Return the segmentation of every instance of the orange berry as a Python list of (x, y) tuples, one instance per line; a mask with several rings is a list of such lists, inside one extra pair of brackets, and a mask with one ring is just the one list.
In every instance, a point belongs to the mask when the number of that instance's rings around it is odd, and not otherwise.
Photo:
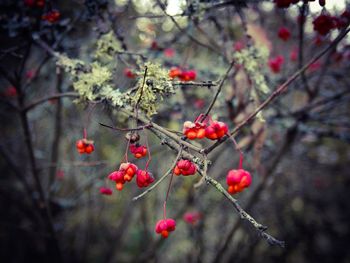
[(83, 140), (78, 140), (76, 143), (76, 148), (79, 149), (84, 149), (85, 148), (85, 144), (84, 144)]
[(85, 147), (85, 151), (87, 154), (91, 154), (89, 153), (93, 152), (94, 148), (92, 144), (90, 144)]
[(177, 167), (179, 166), (175, 166), (174, 171), (175, 176), (176, 175), (180, 175), (181, 174), (181, 170)]
[(205, 136), (205, 130), (206, 129), (202, 128), (198, 130), (197, 133), (197, 138), (200, 139), (204, 138)]
[(125, 174), (124, 176), (124, 180), (129, 182), (130, 181), (132, 180), (132, 176), (128, 175), (130, 174)]
[(186, 135), (186, 136), (189, 140), (193, 140), (197, 138), (197, 133), (194, 131), (189, 131)]
[(119, 182), (116, 184), (116, 188), (119, 192), (120, 191), (123, 189), (123, 184)]
[(169, 232), (167, 230), (163, 230), (161, 233), (161, 234), (163, 238), (167, 238), (169, 236)]

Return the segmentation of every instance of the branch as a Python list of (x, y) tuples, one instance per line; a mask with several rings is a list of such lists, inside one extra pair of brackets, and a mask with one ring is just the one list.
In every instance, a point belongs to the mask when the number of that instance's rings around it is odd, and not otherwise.
[(235, 63), (235, 61), (233, 60), (230, 65), (225, 74), (219, 85), (218, 89), (212, 101), (204, 115), (203, 118), (204, 119), (206, 118), (212, 109), (212, 108), (214, 105), (223, 86), (223, 85)]
[[(252, 113), (244, 120), (236, 126), (236, 128), (229, 134), (234, 135), (253, 119), (254, 119), (256, 115), (269, 105), (272, 101), (283, 93), (293, 81), (299, 77), (309, 66), (319, 59), (330, 50), (340, 42), (347, 34), (350, 30), (350, 27), (344, 31), (340, 33), (336, 39), (326, 48), (314, 57), (305, 65), (301, 69), (297, 71), (281, 85), (277, 88), (275, 90), (264, 102), (259, 105), (253, 113)], [(208, 154), (209, 153), (228, 139), (228, 135), (219, 140), (215, 143), (204, 150), (204, 153)]]
[(150, 187), (142, 193), (141, 194), (137, 196), (132, 199), (134, 201), (136, 201), (150, 192), (160, 184), (168, 175), (172, 173), (177, 163), (177, 162), (181, 157), (182, 152), (182, 148), (180, 148), (180, 149), (177, 156), (172, 164), (165, 174), (160, 178), (159, 178), (157, 182), (156, 182)]

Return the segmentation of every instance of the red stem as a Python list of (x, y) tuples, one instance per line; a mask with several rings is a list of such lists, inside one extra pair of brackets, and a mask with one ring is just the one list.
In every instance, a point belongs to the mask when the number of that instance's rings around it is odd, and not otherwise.
[(147, 172), (149, 164), (152, 159), (151, 156), (150, 148), (149, 147), (148, 138), (146, 133), (144, 129), (144, 133), (146, 140), (146, 144), (148, 155), (148, 159), (146, 163), (145, 169)]
[(239, 164), (238, 169), (242, 169), (243, 167), (244, 154), (243, 153), (237, 143), (233, 136), (231, 136), (227, 134), (234, 144), (236, 149), (239, 153), (240, 155), (239, 160)]

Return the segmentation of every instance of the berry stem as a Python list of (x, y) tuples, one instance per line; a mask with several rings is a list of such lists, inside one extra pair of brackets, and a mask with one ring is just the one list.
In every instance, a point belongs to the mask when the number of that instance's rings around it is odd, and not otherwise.
[(231, 136), (227, 134), (226, 133), (227, 137), (228, 135), (229, 137), (234, 144), (235, 146), (235, 148), (239, 153), (240, 154), (239, 161), (238, 169), (242, 169), (243, 167), (244, 154), (243, 154), (242, 150), (241, 150), (233, 136)]
[(86, 139), (87, 139), (87, 130), (85, 127), (83, 130), (83, 138)]
[(143, 130), (144, 132), (146, 143), (147, 151), (148, 155), (148, 159), (146, 163), (145, 169), (147, 172), (149, 164), (150, 163), (152, 159), (150, 150), (148, 140), (147, 134), (146, 134), (145, 130)]
[(123, 159), (124, 159), (125, 162), (128, 162), (128, 153), (130, 142), (130, 138), (127, 142), (125, 154)]

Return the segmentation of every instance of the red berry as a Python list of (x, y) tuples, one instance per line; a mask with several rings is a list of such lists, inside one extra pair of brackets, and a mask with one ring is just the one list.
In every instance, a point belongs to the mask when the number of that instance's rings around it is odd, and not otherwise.
[(119, 171), (123, 172), (124, 174), (124, 180), (130, 182), (136, 173), (137, 169), (138, 170), (137, 166), (131, 163), (122, 163), (120, 166)]
[(294, 62), (297, 61), (298, 57), (298, 52), (299, 54), (298, 48), (293, 48), (290, 54), (290, 60)]
[(313, 22), (313, 26), (314, 30), (318, 32), (321, 35), (325, 35), (329, 33), (330, 31), (336, 27), (336, 22), (334, 18), (334, 17), (331, 16), (326, 14), (320, 14)]
[(178, 67), (172, 67), (169, 72), (169, 77), (173, 79), (180, 76), (182, 74), (182, 70)]
[(284, 41), (286, 41), (290, 38), (291, 34), (289, 30), (285, 27), (281, 27), (278, 32), (278, 37)]
[(136, 182), (139, 188), (150, 186), (149, 185), (154, 182), (154, 178), (151, 173), (148, 172), (144, 170), (137, 170), (136, 175)]
[(186, 212), (183, 216), (183, 220), (189, 224), (195, 225), (200, 219), (201, 218), (201, 214), (199, 212), (195, 211), (193, 212)]
[(222, 138), (228, 132), (228, 128), (226, 124), (222, 122), (217, 121), (213, 121), (205, 130), (205, 137), (209, 139), (214, 140)]
[(182, 159), (178, 161), (174, 169), (174, 173), (175, 175), (179, 175), (181, 174), (185, 176), (192, 175), (193, 175), (196, 173), (196, 169), (197, 169), (195, 165), (190, 161), (188, 160), (184, 160)]
[(174, 57), (175, 53), (175, 50), (172, 48), (166, 48), (164, 51), (164, 56), (169, 57), (167, 58), (171, 58)]
[(136, 74), (132, 72), (134, 71), (130, 70), (132, 69), (126, 68), (124, 70), (124, 75), (128, 78), (135, 78), (136, 76)]
[(100, 193), (104, 195), (112, 195), (112, 190), (110, 188), (102, 187), (100, 189)]
[(238, 42), (235, 42), (233, 46), (234, 50), (238, 52), (242, 50), (244, 47), (244, 43), (240, 41), (236, 41)]
[(284, 57), (280, 55), (274, 58), (271, 58), (268, 62), (268, 64), (270, 68), (273, 73), (279, 73), (281, 70), (282, 65), (284, 62)]
[(148, 151), (146, 146), (135, 144), (130, 144), (129, 148), (131, 153), (135, 156), (134, 157), (138, 159), (143, 157), (146, 156)]
[(163, 238), (167, 238), (170, 232), (174, 231), (176, 227), (176, 221), (172, 219), (168, 218), (170, 219), (165, 219), (159, 220), (156, 224), (155, 228), (155, 232), (162, 235)]
[(230, 170), (227, 175), (226, 180), (226, 182), (229, 187), (228, 186), (228, 191), (230, 194), (234, 194), (243, 191), (243, 189), (249, 187), (252, 181), (250, 173), (242, 169), (237, 169), (239, 170)]

